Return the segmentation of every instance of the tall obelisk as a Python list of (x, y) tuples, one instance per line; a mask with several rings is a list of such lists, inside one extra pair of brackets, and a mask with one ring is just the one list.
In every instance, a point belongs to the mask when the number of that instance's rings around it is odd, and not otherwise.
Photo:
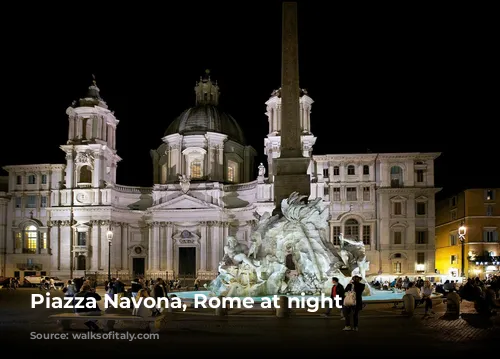
[(281, 99), (281, 142), (280, 157), (274, 159), (274, 191), (275, 213), (281, 214), (281, 201), (289, 197), (292, 192), (298, 192), (303, 195), (310, 196), (310, 176), (306, 173), (311, 159), (303, 156), (301, 141), (300, 108), (299, 102), (300, 98), (298, 55), (298, 37), (297, 2), (284, 2), (282, 20), (282, 76)]

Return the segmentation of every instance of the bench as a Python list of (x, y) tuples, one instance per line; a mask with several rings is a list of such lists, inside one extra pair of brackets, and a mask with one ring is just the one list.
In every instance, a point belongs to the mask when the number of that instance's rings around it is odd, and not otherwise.
[[(49, 316), (49, 319), (55, 319), (61, 326), (63, 330), (71, 330), (71, 323), (75, 321), (81, 321), (86, 322), (90, 320), (97, 320), (103, 323), (106, 331), (112, 331), (116, 322), (131, 321), (146, 324), (152, 332), (158, 332), (163, 328), (166, 322), (166, 316), (164, 315), (153, 317), (143, 317), (130, 315), (114, 314), (90, 315), (79, 315), (75, 313), (61, 313)], [(160, 329), (156, 329), (159, 325)]]

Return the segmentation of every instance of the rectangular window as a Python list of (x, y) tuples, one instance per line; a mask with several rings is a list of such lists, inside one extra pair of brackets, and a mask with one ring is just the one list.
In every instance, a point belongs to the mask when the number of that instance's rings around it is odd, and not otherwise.
[(25, 253), (36, 253), (38, 237), (38, 232), (35, 230), (31, 231), (25, 231)]
[(334, 226), (333, 229), (333, 244), (336, 245), (340, 245), (340, 241), (339, 237), (341, 232), (341, 227), (339, 226)]
[(324, 168), (323, 171), (323, 176), (324, 178), (328, 178), (329, 176), (329, 170), (328, 168)]
[(28, 175), (28, 184), (36, 184), (36, 176), (34, 175)]
[(47, 184), (47, 175), (45, 174), (44, 173), (41, 177), (41, 183), (43, 184)]
[(234, 168), (232, 167), (228, 167), (227, 169), (227, 173), (228, 181), (230, 182), (234, 182)]
[(341, 199), (340, 192), (340, 188), (336, 187), (337, 188), (333, 188), (333, 201), (340, 201)]
[(325, 184), (324, 189), (324, 196), (328, 196), (329, 194), (329, 188), (328, 184)]
[(401, 245), (402, 243), (402, 232), (400, 231), (395, 231), (394, 234), (394, 244), (397, 245)]
[(355, 175), (355, 169), (354, 165), (349, 165), (347, 168), (347, 174), (350, 176)]
[(420, 183), (424, 182), (424, 171), (422, 170), (417, 170), (416, 173), (416, 182), (419, 182)]
[(22, 198), (20, 197), (16, 197), (15, 203), (15, 207), (17, 208), (21, 208), (22, 204)]
[(36, 202), (37, 197), (33, 195), (30, 195), (26, 197), (26, 207), (29, 208), (36, 208), (37, 200)]
[(363, 175), (369, 175), (370, 173), (369, 167), (368, 165), (364, 165), (363, 168)]
[(495, 198), (495, 191), (492, 189), (487, 189), (485, 192), (485, 200), (490, 201), (494, 200)]
[(201, 166), (201, 162), (197, 161), (195, 161), (191, 163), (190, 169), (191, 173), (190, 172), (191, 178), (200, 178), (202, 177)]
[(394, 272), (396, 273), (400, 273), (402, 272), (401, 269), (402, 269), (401, 264), (400, 262), (396, 262), (393, 264), (394, 268)]
[(451, 211), (450, 212), (451, 219), (452, 221), (457, 219), (457, 210), (455, 209)]
[(400, 202), (394, 202), (394, 215), (402, 215), (402, 203)]
[(22, 247), (22, 234), (21, 232), (17, 232), (15, 235), (15, 248), (17, 249), (21, 249)]
[(47, 207), (47, 196), (43, 196), (42, 195), (40, 204), (41, 208), (43, 208)]
[(370, 187), (363, 187), (363, 201), (370, 201), (371, 197), (370, 199)]
[(418, 230), (420, 231), (416, 231), (416, 244), (427, 244), (427, 231), (423, 230)]
[(450, 234), (450, 246), (454, 246), (457, 245), (457, 235), (455, 234)]
[(333, 172), (334, 176), (338, 176), (339, 174), (339, 168), (338, 166), (334, 166)]
[(16, 176), (16, 183), (17, 185), (21, 185), (22, 183), (22, 176), (18, 176), (20, 175)]
[(425, 264), (425, 253), (423, 252), (417, 252), (417, 264), (421, 265)]
[(364, 225), (363, 228), (363, 243), (366, 245), (370, 245), (371, 243), (371, 226), (369, 225)]
[(450, 206), (452, 207), (456, 207), (457, 203), (457, 198), (458, 197), (454, 196), (450, 199)]
[(488, 205), (486, 208), (486, 215), (489, 216), (493, 216), (493, 207), (492, 205)]
[(47, 246), (47, 233), (45, 232), (40, 234), (42, 235), (41, 243), (41, 249), (45, 249), (49, 248)]
[(455, 255), (451, 255), (450, 258), (450, 264), (452, 264), (452, 265), (457, 263), (457, 256)]
[(498, 233), (496, 230), (492, 229), (487, 229), (485, 230), (484, 231), (484, 236), (483, 234), (484, 239), (482, 239), (486, 242), (498, 242)]
[(80, 246), (86, 246), (86, 244), (87, 232), (77, 232), (77, 245)]
[(356, 201), (357, 199), (357, 189), (354, 187), (349, 187), (345, 190), (347, 190), (347, 201)]
[(426, 213), (426, 203), (424, 202), (418, 202), (416, 206), (416, 214), (419, 215), (425, 215)]

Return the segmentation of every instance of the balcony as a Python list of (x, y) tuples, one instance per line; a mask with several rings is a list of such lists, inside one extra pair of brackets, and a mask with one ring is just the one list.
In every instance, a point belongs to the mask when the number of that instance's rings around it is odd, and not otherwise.
[(41, 271), (43, 267), (43, 265), (42, 264), (32, 263), (17, 263), (16, 266), (18, 270), (25, 271)]

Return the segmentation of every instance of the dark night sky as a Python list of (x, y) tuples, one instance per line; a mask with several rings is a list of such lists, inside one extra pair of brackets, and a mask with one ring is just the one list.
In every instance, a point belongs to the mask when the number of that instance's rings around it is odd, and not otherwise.
[[(153, 167), (148, 150), (159, 147), (164, 131), (173, 119), (194, 103), (194, 84), (208, 67), (221, 88), (221, 105), (238, 120), (249, 142), (259, 153), (258, 161), (263, 161), (263, 141), (268, 129), (264, 103), (274, 89), (281, 86), (281, 2), (213, 2), (197, 3), (184, 2), (162, 8), (144, 5), (141, 9), (125, 6), (103, 9), (95, 5), (81, 3), (77, 8), (30, 7), (5, 13), (13, 22), (3, 41), (3, 125), (9, 128), (2, 133), (0, 165), (38, 163), (64, 163), (64, 153), (58, 147), (67, 141), (66, 107), (85, 93), (94, 72), (102, 96), (120, 121), (117, 132), (118, 153), (123, 159), (118, 168), (118, 184), (151, 186)], [(465, 187), (500, 186), (492, 158), (499, 153), (494, 123), (498, 121), (495, 86), (498, 82), (498, 43), (488, 9), (429, 7), (416, 8), (346, 5), (319, 6), (319, 1), (299, 2), (299, 48), (301, 87), (306, 88), (315, 102), (312, 111), (312, 131), (318, 138), (313, 154), (381, 152), (444, 152), (436, 163), (436, 183), (450, 191)]]

